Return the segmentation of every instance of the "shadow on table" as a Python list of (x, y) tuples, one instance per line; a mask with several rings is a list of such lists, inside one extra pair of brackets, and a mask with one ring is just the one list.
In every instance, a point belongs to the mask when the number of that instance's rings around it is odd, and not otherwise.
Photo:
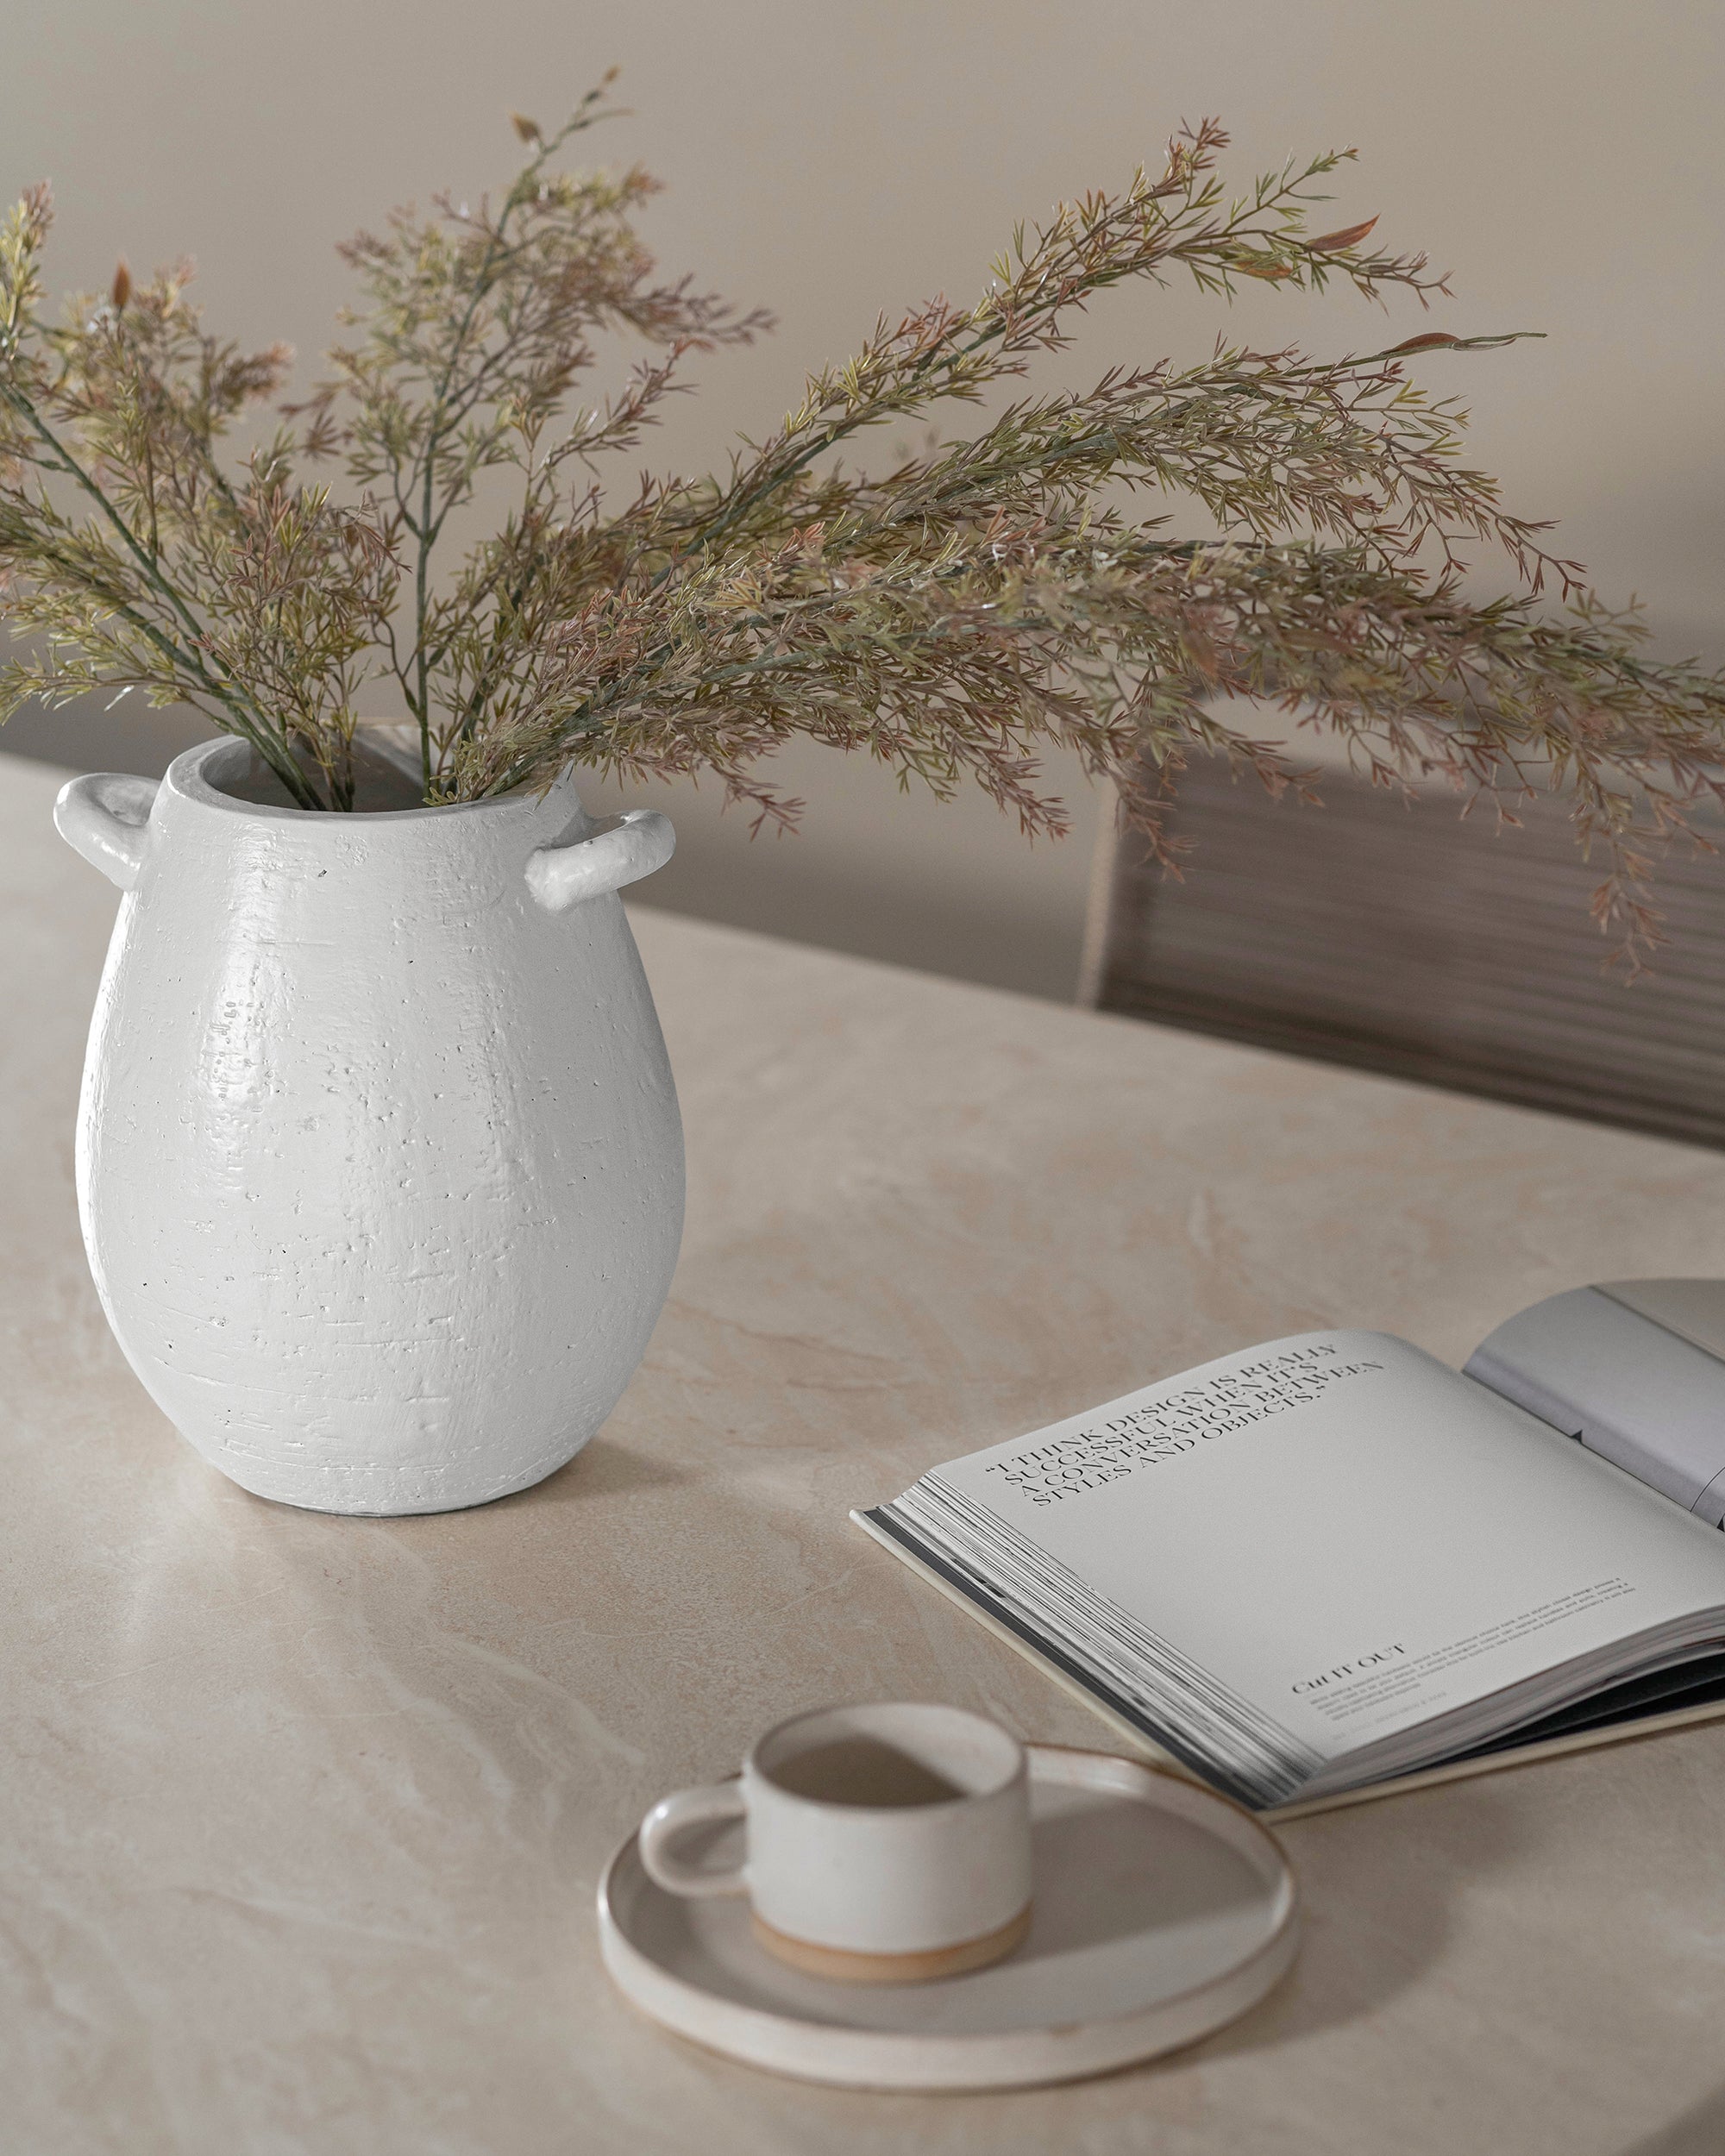
[(509, 1508), (589, 1503), (597, 1499), (683, 1482), (690, 1479), (687, 1470), (655, 1460), (602, 1434), (593, 1438), (568, 1463), (531, 1488), (496, 1501), (487, 1509), (500, 1511)]
[(1474, 1783), (1463, 1787), (1408, 1796), (1295, 1822), (1279, 1831), (1300, 1880), (1306, 1927), (1301, 1954), (1290, 1975), (1261, 2007), (1204, 2044), (1205, 2057), (1276, 2046), (1372, 2013), (1421, 1976), (1443, 1952), (1457, 1896), (1484, 1873), (1515, 1858), (1527, 1842), (1524, 1822), (1488, 1783)]
[(1725, 2087), (1710, 2093), (1674, 2122), (1626, 2148), (1622, 2156), (1716, 2156), (1725, 2148)]

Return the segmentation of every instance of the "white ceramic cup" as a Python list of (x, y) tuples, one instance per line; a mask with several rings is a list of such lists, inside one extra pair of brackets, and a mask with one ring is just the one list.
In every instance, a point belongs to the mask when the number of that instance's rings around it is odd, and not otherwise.
[[(640, 1859), (650, 1877), (667, 1892), (683, 1896), (748, 1895), (756, 1937), (780, 1958), (812, 1974), (852, 1981), (916, 1982), (982, 1967), (1013, 1952), (1028, 1931), (1032, 1884), (1028, 1775), (1024, 1747), (998, 1725), (972, 1713), (931, 1703), (827, 1707), (783, 1721), (756, 1741), (736, 1781), (670, 1795), (651, 1809), (639, 1831)], [(691, 1827), (737, 1819), (746, 1821), (746, 1855), (731, 1869), (702, 1868), (676, 1855), (671, 1845)]]

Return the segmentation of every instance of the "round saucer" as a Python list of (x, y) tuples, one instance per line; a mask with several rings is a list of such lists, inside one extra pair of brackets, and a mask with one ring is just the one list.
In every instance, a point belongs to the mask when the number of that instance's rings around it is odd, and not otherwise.
[(1029, 1747), (1035, 1859), (1033, 1917), (1027, 1941), (1004, 1963), (930, 1984), (852, 1985), (806, 1975), (776, 1959), (754, 1939), (745, 1898), (681, 1899), (665, 1893), (644, 1874), (633, 1834), (616, 1853), (599, 1886), (598, 1913), (605, 1966), (625, 1996), (656, 2021), (697, 2043), (762, 2068), (804, 2079), (882, 2090), (976, 2090), (1055, 2082), (1107, 2071), (1193, 2042), (1233, 2021), (1264, 1996), (1291, 1965), (1297, 1946), (1297, 1896), (1292, 1875), (1275, 1839), (1245, 1811), (1198, 1785), (1127, 1758), (1061, 1748)]

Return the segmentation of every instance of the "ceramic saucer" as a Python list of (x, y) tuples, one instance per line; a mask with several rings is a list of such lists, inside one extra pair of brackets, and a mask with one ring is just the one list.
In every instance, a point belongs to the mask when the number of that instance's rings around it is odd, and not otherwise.
[(1290, 1966), (1297, 1946), (1297, 1896), (1292, 1875), (1275, 1839), (1247, 1813), (1204, 1788), (1134, 1760), (1091, 1752), (1030, 1746), (1036, 1892), (1029, 1939), (1007, 1961), (971, 1974), (926, 1984), (854, 1986), (806, 1976), (779, 1962), (754, 1940), (743, 1898), (689, 1900), (667, 1895), (645, 1876), (632, 1834), (612, 1860), (599, 1889), (598, 1910), (605, 1966), (628, 1999), (660, 2024), (699, 2044), (760, 2067), (804, 2079), (876, 2089), (969, 2090), (1056, 2082), (1109, 2071), (1193, 2042), (1230, 2022), (1264, 1996)]

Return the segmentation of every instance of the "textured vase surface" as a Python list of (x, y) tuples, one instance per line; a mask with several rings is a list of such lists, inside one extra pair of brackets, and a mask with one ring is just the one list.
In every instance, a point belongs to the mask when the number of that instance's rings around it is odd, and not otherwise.
[(78, 1131), (78, 1188), (89, 1260), (111, 1326), (135, 1371), (179, 1431), (222, 1472), (261, 1496), (336, 1513), (408, 1514), (470, 1506), (533, 1484), (572, 1457), (603, 1422), (638, 1363), (667, 1293), (681, 1232), (684, 1156), (675, 1095), (658, 1021), (617, 888), (669, 853), (669, 826), (652, 814), (596, 827), (566, 778), (547, 793), (385, 814), (314, 814), (238, 798), (227, 789), (249, 761), (243, 744), (222, 739), (181, 755), (160, 786), (106, 774), (72, 782), (56, 811), (62, 832), (124, 889), (90, 1036)]

